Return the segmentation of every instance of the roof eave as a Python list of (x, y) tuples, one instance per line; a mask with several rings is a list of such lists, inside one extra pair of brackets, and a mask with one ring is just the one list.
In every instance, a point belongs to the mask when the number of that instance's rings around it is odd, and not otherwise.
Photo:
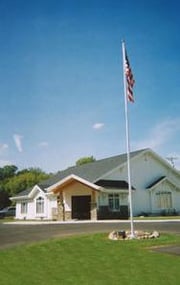
[(28, 195), (23, 195), (25, 196), (18, 196), (8, 198), (12, 201), (15, 201), (28, 199)]
[(47, 193), (52, 192), (56, 192), (55, 189), (62, 187), (66, 187), (64, 186), (68, 185), (68, 183), (72, 181), (76, 181), (81, 183), (97, 191), (101, 191), (102, 189), (102, 187), (88, 181), (76, 175), (72, 174), (68, 176), (56, 183), (52, 185), (47, 188), (46, 189)]
[(159, 185), (163, 182), (166, 181), (173, 185), (174, 186), (176, 190), (180, 190), (180, 187), (179, 187), (169, 179), (166, 177), (164, 177), (164, 178), (152, 186), (153, 187), (148, 188), (147, 187), (148, 191), (152, 191)]

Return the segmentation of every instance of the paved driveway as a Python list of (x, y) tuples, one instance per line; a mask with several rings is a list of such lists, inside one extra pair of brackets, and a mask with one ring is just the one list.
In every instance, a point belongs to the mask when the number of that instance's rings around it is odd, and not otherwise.
[[(15, 224), (17, 223), (8, 224), (10, 223), (4, 224), (0, 223), (0, 248), (5, 248), (26, 243), (29, 243), (59, 237), (78, 234), (96, 233), (101, 232), (106, 232), (108, 233), (113, 230), (130, 230), (130, 223), (127, 221), (105, 221), (103, 222), (99, 221), (97, 222), (91, 222), (57, 223), (45, 223), (45, 222), (33, 224), (29, 223), (21, 224), (23, 223)], [(135, 230), (142, 230), (151, 231), (156, 230), (161, 233), (165, 232), (174, 233), (180, 234), (180, 220), (178, 221), (150, 221), (144, 222), (140, 221), (138, 222), (134, 222), (134, 226)]]

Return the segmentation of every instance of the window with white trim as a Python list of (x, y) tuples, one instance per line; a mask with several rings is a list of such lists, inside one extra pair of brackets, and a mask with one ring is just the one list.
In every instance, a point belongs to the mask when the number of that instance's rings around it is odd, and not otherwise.
[(112, 211), (119, 211), (120, 207), (119, 198), (119, 194), (118, 194), (112, 193), (114, 194), (110, 194), (108, 195), (109, 209)]
[(157, 192), (156, 195), (157, 204), (157, 208), (162, 209), (171, 209), (172, 207), (172, 193), (167, 191), (162, 191), (164, 192)]
[(27, 214), (27, 202), (22, 202), (21, 205), (21, 214)]
[(36, 213), (39, 214), (44, 213), (44, 198), (40, 197), (36, 199)]

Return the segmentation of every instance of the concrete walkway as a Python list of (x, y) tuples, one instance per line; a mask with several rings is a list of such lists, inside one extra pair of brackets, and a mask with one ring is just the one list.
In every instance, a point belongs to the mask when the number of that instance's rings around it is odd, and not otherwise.
[[(7, 222), (2, 223), (4, 224), (29, 225), (33, 225), (44, 224), (42, 225), (49, 224), (84, 224), (101, 223), (110, 224), (115, 223), (113, 224), (121, 223), (123, 224), (130, 223), (130, 220), (95, 220), (97, 221), (91, 220), (76, 220), (62, 221), (58, 221), (40, 220), (29, 221), (27, 220), (13, 220), (15, 221)], [(138, 224), (139, 223), (160, 223), (175, 222), (179, 222), (180, 224), (180, 219), (168, 219), (142, 220), (137, 219), (139, 220), (134, 219), (133, 222)]]

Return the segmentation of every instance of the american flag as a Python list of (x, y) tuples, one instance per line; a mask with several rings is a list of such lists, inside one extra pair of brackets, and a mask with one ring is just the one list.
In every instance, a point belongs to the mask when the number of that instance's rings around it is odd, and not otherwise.
[(133, 77), (132, 71), (130, 65), (129, 61), (126, 50), (125, 52), (125, 72), (127, 84), (127, 97), (130, 102), (134, 102), (133, 88), (135, 81)]

